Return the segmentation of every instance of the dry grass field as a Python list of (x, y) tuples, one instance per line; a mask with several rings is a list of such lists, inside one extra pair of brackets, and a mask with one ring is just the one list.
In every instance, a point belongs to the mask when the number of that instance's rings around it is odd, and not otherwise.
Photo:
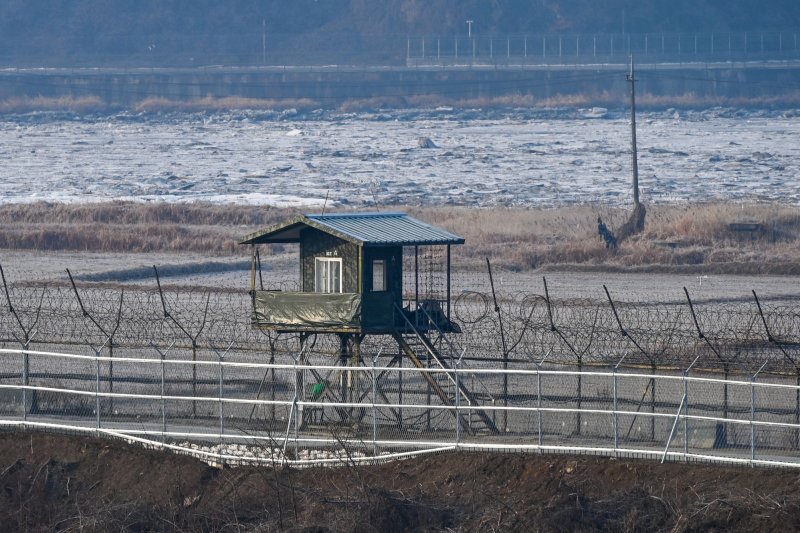
[[(362, 98), (316, 100), (309, 98), (251, 98), (236, 96), (181, 99), (151, 97), (125, 105), (128, 110), (139, 113), (210, 112), (241, 110), (277, 110), (296, 109), (300, 111), (319, 109), (331, 109), (345, 113), (386, 109), (431, 108), (446, 106), (464, 109), (481, 108), (536, 108), (540, 109), (602, 106), (610, 108), (623, 108), (628, 106), (625, 93), (602, 91), (576, 94), (559, 94), (544, 96), (516, 93), (475, 98), (468, 98), (438, 94), (421, 94), (406, 96), (382, 96)], [(699, 95), (693, 92), (672, 95), (640, 94), (637, 98), (638, 107), (643, 110), (672, 108), (691, 109), (706, 109), (719, 106), (730, 107), (794, 108), (800, 105), (800, 91), (789, 90), (777, 95), (734, 97)], [(55, 97), (31, 96), (13, 97), (0, 100), (0, 114), (15, 114), (53, 111), (80, 114), (111, 112), (119, 110), (119, 106), (111, 105), (96, 95)]]
[[(548, 270), (691, 272), (727, 274), (800, 274), (800, 210), (793, 206), (772, 203), (720, 204), (649, 205), (645, 232), (623, 241), (617, 249), (607, 249), (597, 230), (598, 215), (612, 230), (621, 226), (629, 215), (626, 209), (589, 205), (544, 209), (430, 207), (405, 209), (415, 216), (464, 236), (467, 244), (454, 250), (460, 267), (480, 266), (487, 257), (500, 266), (517, 271)], [(299, 212), (295, 209), (201, 204), (132, 203), (68, 204), (35, 203), (0, 205), (0, 249), (49, 251), (139, 253), (198, 253), (219, 256), (243, 254), (237, 240), (252, 230), (284, 220)]]

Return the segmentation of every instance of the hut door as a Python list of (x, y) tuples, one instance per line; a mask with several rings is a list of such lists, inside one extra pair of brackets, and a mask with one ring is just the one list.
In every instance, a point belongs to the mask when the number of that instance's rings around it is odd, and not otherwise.
[(315, 258), (315, 292), (324, 293), (342, 293), (342, 258)]

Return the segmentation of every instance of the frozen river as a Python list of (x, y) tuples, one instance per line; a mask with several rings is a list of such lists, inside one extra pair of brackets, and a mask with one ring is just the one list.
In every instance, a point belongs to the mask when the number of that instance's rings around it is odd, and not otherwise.
[[(320, 204), (355, 206), (392, 205), (548, 206), (592, 202), (619, 204), (630, 201), (629, 119), (622, 110), (597, 119), (579, 110), (487, 112), (442, 109), (345, 114), (319, 111), (306, 113), (245, 112), (231, 113), (81, 117), (39, 114), (5, 118), (0, 122), (1, 202), (48, 201), (91, 202), (117, 199), (180, 202), (201, 201), (279, 205)], [(800, 112), (752, 112), (718, 109), (699, 112), (670, 111), (638, 114), (639, 165), (642, 197), (649, 202), (771, 199), (798, 204), (800, 196)], [(420, 148), (419, 138), (430, 138), (436, 147)]]

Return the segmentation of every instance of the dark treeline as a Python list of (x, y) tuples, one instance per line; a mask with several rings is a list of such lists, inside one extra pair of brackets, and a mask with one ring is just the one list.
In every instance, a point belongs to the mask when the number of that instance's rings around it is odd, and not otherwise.
[(499, 35), (527, 33), (600, 33), (794, 31), (800, 28), (800, 3), (795, 0), (460, 0), (224, 0), (32, 0), (6, 0), (0, 4), (0, 63), (7, 65), (143, 64), (284, 63), (312, 63), (339, 59), (351, 63), (399, 63), (404, 59), (406, 37), (417, 35), (453, 36), (467, 34), (466, 20), (473, 20), (474, 35)]

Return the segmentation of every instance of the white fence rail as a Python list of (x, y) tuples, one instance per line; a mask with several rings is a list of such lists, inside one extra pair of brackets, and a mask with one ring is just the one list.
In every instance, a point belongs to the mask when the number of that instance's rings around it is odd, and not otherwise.
[(115, 357), (0, 348), (0, 425), (7, 428), (35, 428), (112, 436), (194, 455), (209, 461), (231, 463), (281, 462), (300, 465), (376, 461), (450, 449), (580, 453), (665, 460), (698, 460), (755, 465), (800, 466), (800, 417), (797, 409), (800, 389), (795, 376), (753, 375), (726, 380), (709, 373), (602, 369), (586, 370), (531, 364), (529, 369), (465, 368), (453, 360), (453, 368), (402, 366), (402, 358), (377, 355), (365, 358), (361, 366), (304, 364), (300, 353), (290, 365), (242, 361), (229, 347), (203, 360), (167, 359), (168, 350), (146, 358), (133, 350)]

